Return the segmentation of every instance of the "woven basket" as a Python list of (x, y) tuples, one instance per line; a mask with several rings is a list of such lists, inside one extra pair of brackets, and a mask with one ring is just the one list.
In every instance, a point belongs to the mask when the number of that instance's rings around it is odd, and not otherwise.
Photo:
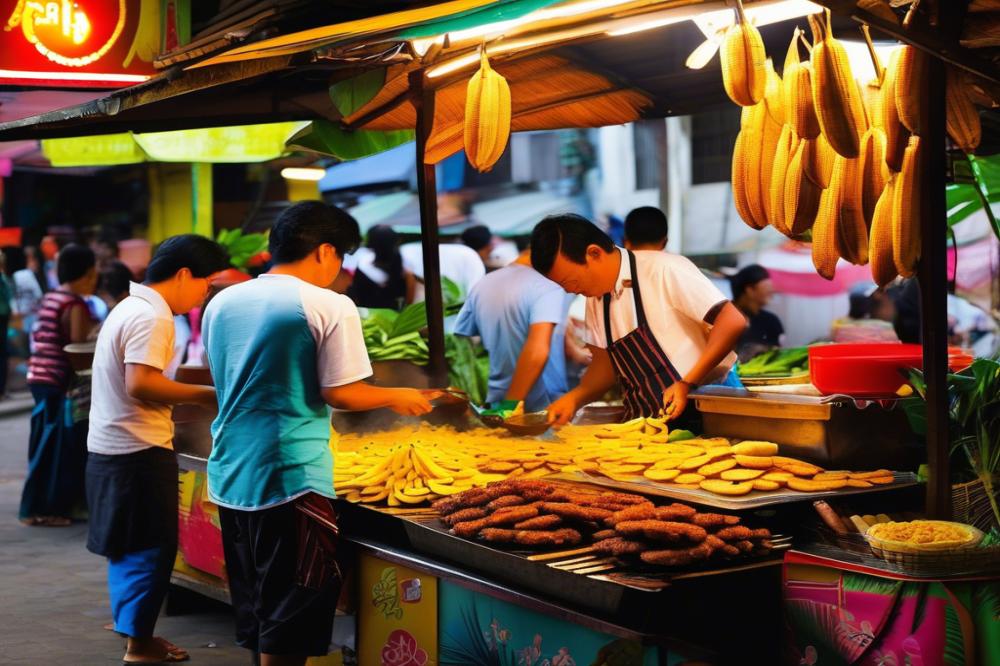
[[(952, 486), (952, 495), (953, 515), (955, 521), (971, 525), (987, 533), (995, 528), (1000, 529), (996, 516), (993, 511), (985, 485), (981, 479)], [(1000, 488), (1000, 480), (998, 480), (995, 485)]]

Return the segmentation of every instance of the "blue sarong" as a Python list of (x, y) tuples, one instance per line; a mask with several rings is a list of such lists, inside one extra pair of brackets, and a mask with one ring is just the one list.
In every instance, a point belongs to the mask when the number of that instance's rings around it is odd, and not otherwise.
[(108, 584), (111, 608), (116, 632), (135, 638), (145, 638), (152, 637), (158, 614), (168, 590), (175, 552), (173, 548), (151, 548), (146, 550), (129, 553), (116, 558), (108, 558)]

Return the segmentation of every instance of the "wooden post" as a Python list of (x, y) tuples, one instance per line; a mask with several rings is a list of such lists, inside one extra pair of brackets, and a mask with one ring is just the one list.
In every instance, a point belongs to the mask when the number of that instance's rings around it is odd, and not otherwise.
[(951, 519), (951, 486), (949, 464), (949, 448), (947, 318), (947, 215), (945, 189), (946, 144), (945, 137), (945, 65), (940, 59), (930, 57), (928, 96), (928, 133), (922, 140), (923, 157), (922, 190), (928, 198), (920, 224), (922, 254), (918, 270), (921, 304), (921, 329), (923, 349), (923, 368), (926, 385), (927, 417), (927, 451), (929, 474), (927, 489), (927, 513), (930, 518)]
[(428, 333), (429, 361), (427, 370), (432, 386), (442, 387), (448, 385), (448, 374), (445, 356), (444, 313), (441, 283), (437, 205), (436, 174), (434, 165), (425, 163), (426, 143), (433, 127), (434, 111), (434, 91), (426, 87), (423, 72), (419, 70), (409, 73), (409, 83), (416, 114), (416, 148), (418, 193), (420, 216), (426, 311), (428, 323)]
[[(949, 455), (950, 447), (948, 386), (947, 293), (947, 244), (948, 228), (946, 194), (947, 145), (945, 99), (946, 66), (943, 59), (931, 56), (927, 73), (928, 81), (927, 93), (923, 110), (928, 121), (928, 131), (922, 139), (923, 162), (921, 188), (926, 198), (919, 227), (922, 241), (922, 254), (918, 270), (921, 304), (921, 338), (923, 346), (923, 368), (926, 385), (927, 419), (927, 454), (929, 474), (926, 496), (926, 512), (930, 518), (950, 520), (952, 513)], [(967, 0), (939, 4), (938, 29), (947, 38), (957, 39), (966, 12)]]

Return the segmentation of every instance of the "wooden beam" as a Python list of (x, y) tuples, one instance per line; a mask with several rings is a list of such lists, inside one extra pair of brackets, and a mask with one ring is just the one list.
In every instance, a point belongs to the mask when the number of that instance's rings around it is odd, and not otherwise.
[[(908, 27), (879, 17), (857, 7), (856, 0), (813, 0), (831, 9), (833, 13), (851, 18), (902, 42), (928, 52), (934, 56), (950, 64), (982, 77), (991, 82), (1000, 84), (1000, 69), (971, 49), (961, 46), (959, 40), (961, 23), (958, 31), (947, 34), (943, 29), (945, 21), (941, 21), (938, 26), (930, 26), (920, 17)], [(942, 18), (958, 8), (964, 16), (967, 0), (938, 0)]]
[(443, 298), (441, 284), (436, 180), (435, 165), (425, 163), (427, 141), (433, 129), (435, 92), (425, 85), (424, 74), (420, 69), (409, 74), (409, 81), (416, 113), (416, 149), (418, 196), (420, 215), (425, 299), (428, 327), (429, 362), (427, 370), (433, 387), (443, 387), (448, 385), (448, 376), (445, 351)]

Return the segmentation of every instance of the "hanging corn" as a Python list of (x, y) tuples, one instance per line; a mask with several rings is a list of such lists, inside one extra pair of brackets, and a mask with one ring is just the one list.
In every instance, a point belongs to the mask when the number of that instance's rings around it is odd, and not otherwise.
[(488, 172), (501, 157), (509, 140), (512, 110), (509, 86), (505, 78), (491, 68), (484, 48), (481, 52), (481, 61), (480, 68), (469, 81), (467, 89), (464, 128), (464, 145), (467, 158), (471, 165), (481, 172)]

